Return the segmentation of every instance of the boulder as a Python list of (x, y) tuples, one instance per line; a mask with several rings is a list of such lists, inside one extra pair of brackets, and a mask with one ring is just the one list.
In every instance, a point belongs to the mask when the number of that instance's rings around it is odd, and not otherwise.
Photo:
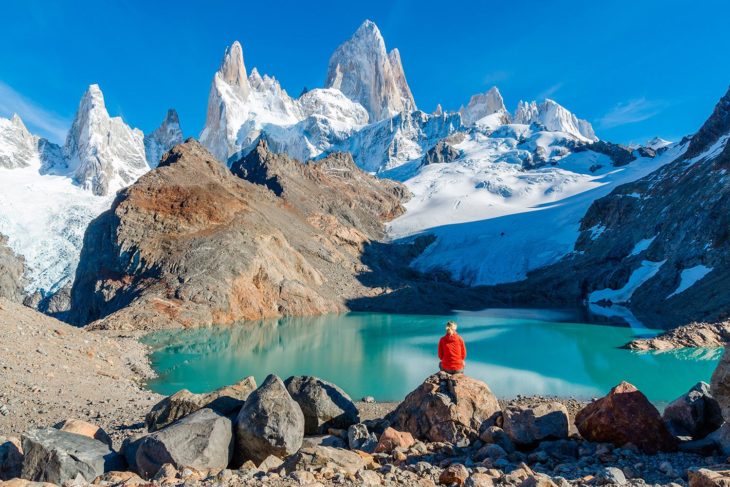
[(256, 383), (254, 377), (250, 376), (233, 385), (223, 387), (206, 394), (195, 394), (185, 389), (179, 391), (172, 395), (165, 398), (153, 407), (151, 411), (145, 416), (145, 423), (149, 432), (158, 430), (204, 407), (216, 410), (224, 415), (228, 415), (234, 412), (243, 405), (249, 394), (256, 389)]
[(533, 407), (521, 406), (509, 406), (503, 413), (503, 429), (514, 443), (521, 446), (530, 446), (544, 440), (550, 440), (567, 438), (569, 433), (569, 420), (567, 408), (559, 402), (550, 402)]
[(312, 435), (326, 433), (330, 428), (341, 429), (346, 429), (351, 425), (359, 422), (359, 411), (349, 396), (337, 386), (316, 377), (308, 376), (295, 376), (287, 379), (285, 384), (290, 395), (299, 405), (304, 415), (305, 421), (305, 434)]
[(452, 375), (440, 372), (429, 377), (417, 388), (409, 394), (388, 419), (394, 428), (412, 433), (416, 438), (436, 442), (447, 442), (455, 444), (462, 444), (476, 439), (483, 423), (494, 424), (501, 413), (500, 407), (496, 397), (485, 383), (462, 374)]
[(469, 472), (465, 466), (460, 464), (451, 464), (439, 475), (439, 484), (450, 485), (454, 485), (463, 486), (469, 476)]
[(721, 359), (712, 375), (711, 382), (711, 394), (718, 402), (721, 408), (722, 415), (725, 420), (730, 422), (730, 357), (729, 348), (726, 347)]
[(325, 467), (350, 475), (355, 475), (359, 471), (365, 468), (366, 462), (364, 458), (356, 453), (348, 450), (322, 446), (311, 448), (303, 448), (298, 452), (285, 460), (282, 466), (282, 473), (286, 475), (298, 470), (317, 469)]
[(581, 435), (588, 441), (611, 443), (617, 446), (622, 446), (628, 443), (633, 444), (645, 453), (653, 454), (659, 451), (675, 451), (677, 447), (677, 441), (668, 430), (656, 408), (649, 401), (636, 387), (626, 382), (622, 382), (611, 390), (608, 395), (593, 402), (584, 407), (576, 416), (575, 423)]
[(53, 426), (61, 431), (77, 434), (98, 440), (106, 444), (111, 448), (112, 446), (112, 441), (108, 434), (100, 427), (84, 421), (76, 419), (67, 419)]
[(9, 480), (21, 476), (23, 460), (23, 452), (20, 440), (14, 437), (6, 437), (0, 436), (0, 481)]
[(710, 393), (710, 385), (704, 382), (699, 382), (687, 392), (669, 404), (664, 411), (662, 417), (672, 434), (679, 437), (689, 437), (696, 440), (703, 438), (720, 427), (723, 423), (723, 419), (720, 406)]
[(116, 470), (124, 470), (126, 465), (123, 458), (112, 450), (103, 442), (81, 435), (60, 431), (54, 428), (44, 428), (29, 431), (22, 436), (22, 445), (25, 456), (22, 471), (22, 477), (29, 480), (61, 484), (69, 480), (73, 480), (80, 476), (85, 482), (90, 482), (100, 475), (107, 471)]
[(298, 451), (302, 444), (304, 433), (304, 416), (300, 407), (291, 397), (281, 379), (274, 375), (269, 375), (261, 386), (252, 392), (235, 420), (236, 442), (235, 464), (240, 464), (249, 459), (258, 464), (271, 454), (280, 458), (284, 458)]
[(283, 464), (283, 460), (276, 456), (270, 455), (265, 459), (258, 465), (258, 469), (263, 472), (268, 472), (272, 470), (277, 469)]
[(400, 432), (388, 426), (382, 434), (374, 451), (376, 453), (389, 453), (398, 448), (403, 448), (408, 449), (416, 442), (411, 433), (407, 432)]
[(730, 471), (726, 467), (728, 466), (723, 466), (718, 469), (700, 468), (694, 469), (694, 468), (687, 471), (689, 487), (730, 487)]
[(624, 485), (628, 482), (622, 470), (616, 467), (604, 467), (596, 476), (596, 481), (597, 485)]
[(515, 450), (515, 445), (509, 436), (503, 429), (493, 425), (485, 425), (480, 432), (480, 440), (485, 443), (493, 443), (498, 445), (503, 448), (507, 452), (512, 454)]
[[(190, 467), (202, 471), (217, 472), (226, 468), (230, 462), (233, 452), (233, 444), (232, 421), (221, 413), (208, 408), (203, 408), (162, 429), (149, 434), (136, 441), (134, 446), (127, 448), (134, 451), (134, 467), (141, 476), (150, 479), (166, 464), (170, 464), (175, 468)], [(125, 456), (129, 454), (125, 448)]]
[(351, 450), (361, 450), (370, 453), (374, 452), (378, 442), (377, 436), (373, 433), (369, 432), (367, 426), (361, 423), (360, 423), (349, 426), (348, 431), (348, 445)]

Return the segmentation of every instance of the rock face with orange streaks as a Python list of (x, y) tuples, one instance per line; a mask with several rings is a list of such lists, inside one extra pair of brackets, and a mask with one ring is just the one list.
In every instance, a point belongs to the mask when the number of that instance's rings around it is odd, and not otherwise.
[(407, 191), (396, 182), (379, 180), (357, 169), (348, 155), (336, 154), (319, 161), (303, 164), (283, 156), (270, 154), (264, 142), (230, 171), (194, 140), (189, 140), (164, 155), (158, 168), (141, 177), (138, 182), (119, 193), (111, 209), (92, 222), (87, 231), (72, 296), (71, 322), (103, 329), (151, 329), (198, 326), (288, 315), (312, 315), (345, 311), (347, 300), (376, 293), (359, 282), (356, 275), (366, 270), (358, 258), (367, 242), (382, 237), (384, 222), (402, 213), (401, 201), (407, 197)]

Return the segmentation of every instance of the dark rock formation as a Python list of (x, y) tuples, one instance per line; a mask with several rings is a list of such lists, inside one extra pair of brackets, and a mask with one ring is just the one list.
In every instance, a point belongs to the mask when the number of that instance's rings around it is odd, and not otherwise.
[(461, 151), (460, 151), (447, 142), (443, 141), (439, 141), (436, 145), (427, 151), (422, 160), (421, 165), (422, 166), (438, 163), (449, 163), (454, 161), (461, 156)]
[(352, 425), (359, 422), (359, 413), (355, 405), (347, 394), (337, 386), (318, 378), (309, 376), (296, 376), (288, 378), (285, 382), (286, 387), (290, 395), (299, 405), (304, 415), (306, 435), (325, 434), (330, 428), (341, 429), (347, 429)]
[(569, 433), (569, 418), (567, 408), (559, 402), (553, 402), (532, 407), (520, 406), (512, 406), (505, 409), (503, 413), (503, 429), (514, 443), (523, 446), (534, 445), (541, 441), (567, 438)]
[(84, 480), (89, 483), (106, 471), (115, 470), (123, 470), (125, 466), (124, 459), (102, 442), (85, 436), (61, 431), (54, 428), (46, 428), (33, 430), (23, 435), (22, 444), (25, 457), (23, 463), (22, 478), (34, 481), (55, 483), (60, 485), (67, 481), (74, 480), (79, 476)]
[(269, 154), (263, 144), (233, 168), (237, 173), (253, 179), (256, 184), (236, 176), (195, 141), (189, 140), (166, 153), (159, 166), (119, 194), (111, 209), (93, 221), (88, 228), (72, 294), (71, 322), (82, 325), (99, 319), (92, 327), (125, 329), (194, 326), (286, 315), (313, 315), (344, 310), (347, 299), (378, 294), (383, 291), (366, 287), (356, 278), (364, 269), (359, 259), (365, 245), (383, 234), (383, 222), (403, 212), (400, 203), (407, 193), (399, 183), (379, 180), (357, 169), (349, 156), (337, 154), (314, 163), (302, 164), (283, 156)]
[(695, 440), (701, 439), (719, 428), (723, 423), (723, 418), (720, 406), (716, 399), (711, 395), (709, 383), (699, 382), (687, 392), (669, 404), (661, 416), (672, 434), (678, 437), (688, 437)]

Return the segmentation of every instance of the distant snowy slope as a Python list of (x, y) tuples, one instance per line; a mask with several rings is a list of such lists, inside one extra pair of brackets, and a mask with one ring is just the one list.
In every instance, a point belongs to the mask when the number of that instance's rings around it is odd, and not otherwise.
[[(553, 263), (571, 251), (579, 233), (579, 222), (594, 200), (609, 193), (616, 185), (640, 178), (676, 157), (679, 151), (676, 147), (655, 158), (640, 158), (625, 166), (614, 168), (608, 156), (591, 151), (571, 153), (556, 161), (557, 165), (547, 165), (533, 169), (525, 168), (520, 160), (531, 153), (521, 148), (531, 143), (548, 151), (560, 134), (542, 132), (531, 134), (525, 143), (509, 137), (471, 138), (454, 146), (463, 152), (459, 160), (446, 164), (431, 164), (404, 182), (415, 196), (406, 205), (407, 213), (391, 223), (389, 231), (392, 238), (401, 238), (422, 233), (432, 233), (438, 238), (414, 263), (414, 268), (425, 272), (439, 270), (448, 272), (454, 278), (471, 285), (511, 282), (523, 279), (529, 271)], [(528, 129), (519, 132), (524, 136), (530, 134)]]

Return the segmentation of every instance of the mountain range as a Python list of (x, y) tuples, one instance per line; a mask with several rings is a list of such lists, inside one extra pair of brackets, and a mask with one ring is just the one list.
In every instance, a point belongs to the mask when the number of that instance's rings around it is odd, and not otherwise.
[[(599, 139), (591, 125), (553, 100), (520, 101), (510, 113), (497, 87), (475, 95), (457, 110), (419, 111), (396, 48), (389, 51), (376, 24), (367, 21), (332, 53), (323, 85), (292, 98), (275, 78), (245, 67), (243, 46), (237, 41), (227, 48), (210, 85), (206, 120), (196, 142), (184, 142), (178, 113), (169, 109), (160, 127), (147, 135), (108, 113), (100, 87), (92, 85), (85, 91), (63, 147), (30, 133), (17, 115), (0, 123), (0, 271), (18, 278), (0, 280), (0, 294), (82, 324), (102, 319), (139, 300), (138, 314), (162, 301), (186, 312), (176, 323), (228, 321), (238, 318), (350, 309), (349, 301), (398, 289), (394, 276), (409, 272), (422, 276), (434, 276), (451, 286), (482, 290), (487, 299), (536, 299), (551, 304), (591, 302), (604, 309), (635, 311), (653, 324), (662, 320), (664, 302), (652, 302), (653, 286), (677, 287), (665, 301), (685, 309), (671, 325), (698, 319), (722, 319), (725, 302), (721, 297), (701, 308), (687, 306), (685, 298), (724, 278), (722, 235), (670, 244), (680, 230), (665, 226), (687, 212), (687, 204), (669, 212), (665, 196), (677, 190), (675, 206), (686, 200), (711, 224), (722, 207), (722, 159), (729, 129), (726, 99), (697, 134), (675, 144), (656, 137), (640, 147), (627, 147)], [(230, 283), (257, 280), (251, 267), (213, 278), (225, 298), (208, 298), (207, 312), (180, 305), (179, 301), (201, 303), (184, 285), (172, 295), (148, 290), (177, 288), (173, 274), (185, 280), (204, 271), (189, 262), (205, 248), (221, 249), (237, 241), (210, 237), (209, 223), (183, 248), (168, 239), (176, 224), (163, 224), (167, 214), (181, 219), (180, 207), (199, 219), (218, 217), (195, 206), (209, 203), (248, 207), (265, 198), (266, 189), (276, 196), (253, 227), (259, 229), (251, 239), (263, 238), (268, 223), (285, 234), (273, 236), (283, 248), (298, 249), (307, 265), (276, 271), (279, 290), (286, 279), (288, 289), (317, 306), (262, 304), (258, 313), (234, 312), (230, 297)], [(314, 242), (331, 239), (328, 213), (361, 237), (339, 282), (348, 282), (346, 292), (316, 275), (333, 275), (307, 256)], [(355, 285), (352, 278), (368, 271), (363, 255), (376, 244), (410, 247), (407, 269), (389, 274), (387, 287)], [(326, 198), (320, 190), (343, 191), (347, 184), (371, 195), (346, 204), (371, 206), (396, 190), (398, 210), (362, 219)], [(176, 195), (199, 170), (211, 179), (209, 191), (244, 192), (247, 196), (216, 203), (196, 190)], [(691, 173), (694, 191), (712, 191), (713, 206), (676, 182)], [(255, 246), (240, 254), (242, 259), (262, 259)], [(127, 219), (152, 209), (156, 215), (135, 223)], [(296, 235), (287, 235), (287, 219), (298, 222)], [(83, 299), (95, 303), (83, 312), (78, 309)], [(281, 213), (283, 208), (299, 208), (297, 215)], [(611, 293), (631, 285), (636, 292)], [(350, 162), (342, 162), (340, 153), (350, 153)], [(293, 171), (292, 160), (307, 170)]]

